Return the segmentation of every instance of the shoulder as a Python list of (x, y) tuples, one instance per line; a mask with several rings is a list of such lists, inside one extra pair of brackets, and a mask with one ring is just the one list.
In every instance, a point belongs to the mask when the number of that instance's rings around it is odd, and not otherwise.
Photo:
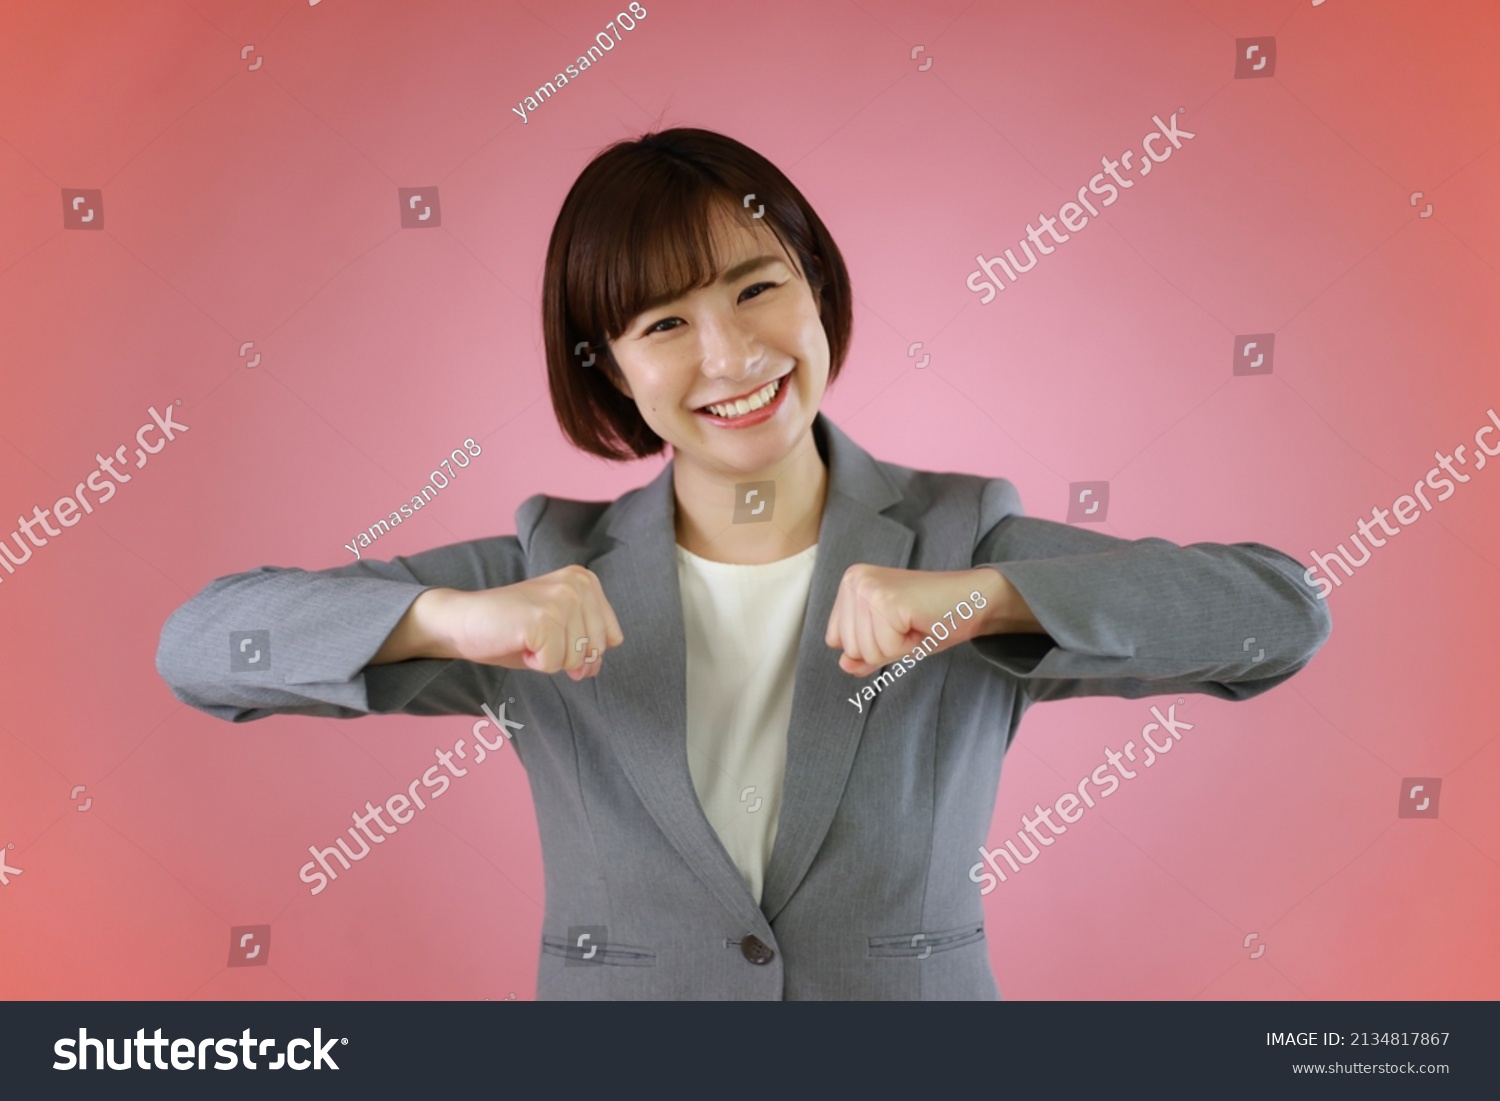
[(665, 468), (651, 482), (626, 491), (614, 500), (583, 500), (539, 494), (525, 500), (515, 513), (517, 538), (532, 564), (586, 562), (606, 551), (619, 541), (655, 529), (671, 515), (672, 505), (670, 468)]
[(901, 495), (901, 501), (886, 512), (892, 517), (918, 526), (942, 518), (973, 521), (977, 533), (983, 533), (1008, 516), (1025, 514), (1019, 492), (1010, 479), (955, 472), (924, 470), (877, 460), (876, 465)]
[(583, 549), (605, 542), (604, 532), (610, 511), (640, 491), (632, 489), (616, 501), (590, 501), (536, 494), (526, 499), (515, 513), (517, 537), (529, 555), (537, 543), (572, 545)]
[(832, 488), (918, 531), (947, 538), (958, 538), (962, 529), (987, 531), (1007, 516), (1022, 514), (1019, 492), (1009, 479), (948, 471), (934, 471), (877, 459), (830, 419), (820, 414), (814, 429), (825, 458), (829, 462)]

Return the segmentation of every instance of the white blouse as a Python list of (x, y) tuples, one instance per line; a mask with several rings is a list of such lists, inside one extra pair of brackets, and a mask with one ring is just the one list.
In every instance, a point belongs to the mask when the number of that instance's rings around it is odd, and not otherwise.
[(758, 903), (775, 839), (782, 793), (797, 653), (811, 585), (817, 545), (790, 557), (766, 564), (743, 565), (710, 561), (677, 547), (686, 641), (687, 751), (692, 780), (704, 812)]

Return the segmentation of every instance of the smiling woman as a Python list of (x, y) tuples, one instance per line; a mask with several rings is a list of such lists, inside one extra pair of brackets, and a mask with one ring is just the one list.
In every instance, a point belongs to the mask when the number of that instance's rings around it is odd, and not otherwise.
[[(818, 356), (828, 383), (837, 378), (852, 337), (851, 289), (844, 261), (830, 233), (800, 193), (774, 166), (744, 146), (696, 130), (676, 130), (614, 145), (601, 152), (566, 196), (550, 239), (544, 282), (543, 322), (553, 403), (564, 433), (580, 449), (610, 459), (640, 458), (659, 453), (671, 437), (658, 431), (650, 412), (631, 397), (620, 358), (631, 364), (693, 354), (691, 345), (703, 322), (714, 327), (707, 336), (720, 342), (747, 338), (725, 327), (733, 307), (773, 312), (779, 337), (826, 343)], [(753, 392), (757, 379), (752, 372), (749, 387), (700, 380), (693, 395), (703, 405)], [(735, 370), (721, 358), (736, 351), (721, 344), (706, 350), (722, 359), (709, 370)], [(677, 313), (690, 307), (706, 314), (695, 327)], [(752, 194), (759, 210), (752, 216), (744, 204)], [(749, 366), (763, 373), (770, 364), (756, 362)]]
[[(285, 713), (348, 717), (384, 713), (478, 715), (490, 699), (513, 700), (516, 750), (533, 790), (546, 873), (537, 996), (552, 999), (996, 999), (980, 896), (966, 872), (992, 821), (1003, 757), (1031, 703), (1080, 696), (1200, 693), (1239, 701), (1269, 690), (1303, 668), (1330, 632), (1329, 612), (1301, 579), (1302, 565), (1272, 547), (1123, 539), (1023, 515), (1017, 489), (1003, 477), (915, 470), (874, 459), (819, 409), (850, 351), (851, 280), (831, 235), (798, 189), (768, 159), (731, 138), (702, 129), (672, 129), (613, 144), (589, 161), (564, 199), (547, 248), (542, 317), (551, 400), (563, 433), (582, 451), (619, 462), (672, 451), (655, 480), (610, 502), (531, 496), (516, 513), (516, 533), (315, 572), (271, 567), (218, 579), (172, 615), (163, 630), (157, 666), (180, 700), (232, 722)], [(230, 672), (218, 659), (224, 623), (269, 631), (278, 675)], [(882, 691), (920, 660), (925, 671), (895, 693)], [(1246, 623), (1255, 624), (1256, 655), (1242, 647)], [(896, 661), (871, 688), (858, 682)]]
[[(838, 377), (852, 337), (852, 296), (846, 267), (830, 232), (797, 188), (770, 162), (746, 147), (706, 131), (679, 129), (612, 146), (600, 153), (565, 198), (549, 245), (543, 315), (554, 410), (567, 437), (583, 450), (612, 459), (641, 458), (672, 446), (675, 496), (674, 527), (678, 545), (705, 560), (764, 565), (800, 553), (816, 543), (828, 471), (810, 432), (828, 384)], [(777, 496), (758, 524), (735, 524), (742, 485), (773, 482)]]

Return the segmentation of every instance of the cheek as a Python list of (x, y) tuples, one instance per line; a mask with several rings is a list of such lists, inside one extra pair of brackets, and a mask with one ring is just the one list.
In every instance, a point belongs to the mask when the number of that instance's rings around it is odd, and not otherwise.
[(805, 302), (800, 315), (800, 319), (804, 342), (812, 346), (826, 347), (827, 337), (819, 310), (815, 302), (810, 298)]
[(662, 398), (665, 383), (664, 374), (657, 365), (650, 362), (637, 355), (632, 357), (628, 364), (622, 362), (621, 370), (632, 397), (638, 405), (644, 408), (655, 408), (662, 404)]
[(638, 372), (639, 384), (635, 390), (638, 405), (655, 416), (676, 408), (686, 395), (677, 372), (656, 368), (648, 368)]
[(775, 319), (768, 319), (766, 325), (761, 331), (761, 339), (787, 353), (812, 358), (826, 343), (826, 336), (822, 329), (821, 320), (811, 302), (807, 302), (778, 315)]
[(827, 334), (818, 315), (814, 313), (804, 321), (801, 333), (802, 344), (820, 364), (826, 366), (829, 356), (829, 348)]

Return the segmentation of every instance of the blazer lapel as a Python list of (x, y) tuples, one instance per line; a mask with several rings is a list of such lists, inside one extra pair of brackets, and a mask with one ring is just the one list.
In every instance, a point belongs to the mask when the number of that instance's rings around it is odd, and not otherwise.
[(690, 774), (686, 745), (685, 630), (677, 568), (672, 467), (670, 462), (652, 482), (617, 502), (606, 528), (616, 544), (590, 562), (620, 623), (626, 642), (606, 656), (600, 674), (592, 681), (602, 714), (613, 719), (612, 740), (629, 782), (672, 845), (730, 913), (750, 927), (767, 934), (766, 921), (703, 811)]
[(902, 498), (900, 491), (871, 458), (820, 412), (814, 427), (825, 444), (824, 456), (829, 468), (828, 488), (807, 612), (798, 651), (782, 802), (775, 843), (764, 883), (760, 909), (773, 921), (803, 880), (831, 825), (851, 768), (869, 708), (856, 709), (847, 700), (864, 681), (844, 672), (838, 665), (839, 652), (827, 646), (824, 635), (846, 569), (860, 563), (905, 569), (916, 537), (911, 529), (880, 512)]
[(813, 428), (830, 473), (812, 584), (798, 650), (782, 803), (775, 841), (759, 908), (704, 814), (691, 779), (686, 748), (685, 635), (677, 571), (672, 464), (668, 464), (652, 482), (615, 503), (605, 525), (614, 545), (590, 562), (620, 621), (626, 643), (608, 655), (593, 685), (603, 715), (618, 717), (613, 740), (629, 782), (671, 843), (731, 914), (764, 932), (801, 883), (829, 829), (851, 767), (869, 708), (857, 711), (846, 699), (863, 681), (843, 672), (823, 637), (844, 572), (858, 562), (904, 569), (915, 541), (911, 528), (880, 514), (903, 495), (872, 459), (820, 412)]

